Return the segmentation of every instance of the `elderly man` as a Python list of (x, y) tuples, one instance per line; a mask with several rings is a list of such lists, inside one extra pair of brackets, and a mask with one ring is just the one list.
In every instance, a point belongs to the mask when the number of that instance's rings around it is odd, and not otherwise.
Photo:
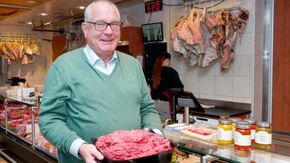
[(58, 148), (58, 161), (67, 163), (80, 162), (94, 163), (105, 158), (94, 145), (96, 139), (101, 136), (117, 130), (126, 130), (148, 128), (153, 128), (156, 132), (160, 132), (161, 128), (160, 118), (152, 100), (139, 62), (134, 58), (128, 55), (115, 50), (120, 39), (120, 29), (121, 25), (119, 12), (114, 3), (106, 0), (99, 0), (91, 3), (85, 10), (85, 20), (82, 24), (82, 29), (87, 42), (85, 47), (71, 51), (61, 56), (52, 64), (46, 78), (43, 98), (39, 115), (39, 123), (42, 134), (53, 144)]

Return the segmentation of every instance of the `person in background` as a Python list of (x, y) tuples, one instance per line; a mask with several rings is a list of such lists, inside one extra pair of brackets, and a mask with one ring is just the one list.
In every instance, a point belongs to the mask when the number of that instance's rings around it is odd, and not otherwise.
[(42, 102), (39, 115), (39, 124), (42, 135), (58, 148), (58, 161), (65, 163), (85, 162), (90, 163), (95, 163), (105, 158), (96, 148), (94, 144), (97, 138), (117, 130), (125, 130), (151, 128), (160, 135), (161, 133), (161, 121), (150, 94), (140, 63), (133, 57), (115, 50), (120, 39), (120, 31), (121, 25), (120, 18), (120, 14), (115, 4), (107, 0), (98, 0), (91, 3), (85, 10), (84, 21), (81, 26), (87, 42), (86, 46), (66, 53), (60, 56), (51, 66), (46, 77)]
[(151, 94), (152, 98), (156, 100), (169, 101), (169, 93), (168, 91), (172, 88), (179, 88), (183, 90), (184, 86), (180, 79), (178, 72), (170, 66), (171, 55), (167, 52), (163, 52), (156, 58), (155, 63), (153, 69), (153, 74), (152, 76), (153, 82), (151, 90)]

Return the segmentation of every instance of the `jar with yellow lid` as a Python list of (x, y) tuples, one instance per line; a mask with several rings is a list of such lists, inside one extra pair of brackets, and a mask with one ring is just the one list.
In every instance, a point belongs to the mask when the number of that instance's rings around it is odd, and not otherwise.
[(267, 149), (271, 147), (272, 141), (272, 129), (271, 125), (267, 122), (259, 122), (258, 124), (257, 122), (256, 132), (255, 141), (256, 145), (255, 146), (259, 148), (265, 148)]
[(251, 144), (255, 144), (255, 140), (256, 126), (256, 120), (254, 119), (249, 119), (251, 118), (247, 119), (244, 119), (244, 121), (246, 121), (250, 124), (251, 132)]
[(232, 135), (233, 126), (232, 121), (230, 119), (226, 119), (220, 118), (222, 119), (219, 119), (218, 129), (218, 133), (217, 140), (218, 144), (222, 145), (227, 144), (232, 144), (232, 139), (233, 133)]

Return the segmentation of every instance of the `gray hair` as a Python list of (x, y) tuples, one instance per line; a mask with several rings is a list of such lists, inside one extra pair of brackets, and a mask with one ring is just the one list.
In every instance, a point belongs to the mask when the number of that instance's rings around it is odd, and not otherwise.
[(87, 6), (85, 10), (84, 19), (85, 23), (87, 21), (93, 21), (91, 20), (92, 18), (92, 9), (95, 4), (100, 3), (105, 3), (113, 7), (116, 11), (118, 16), (118, 20), (120, 20), (120, 14), (119, 10), (116, 5), (112, 2), (108, 0), (96, 0), (94, 1)]

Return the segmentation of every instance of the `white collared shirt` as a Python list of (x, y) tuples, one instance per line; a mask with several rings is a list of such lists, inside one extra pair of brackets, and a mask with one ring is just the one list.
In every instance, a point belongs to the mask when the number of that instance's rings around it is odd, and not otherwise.
[(88, 45), (86, 45), (86, 46), (83, 50), (89, 62), (96, 70), (100, 71), (105, 74), (108, 75), (110, 75), (113, 71), (115, 67), (118, 60), (117, 56), (116, 51), (114, 52), (112, 57), (110, 61), (106, 64), (105, 63)]

